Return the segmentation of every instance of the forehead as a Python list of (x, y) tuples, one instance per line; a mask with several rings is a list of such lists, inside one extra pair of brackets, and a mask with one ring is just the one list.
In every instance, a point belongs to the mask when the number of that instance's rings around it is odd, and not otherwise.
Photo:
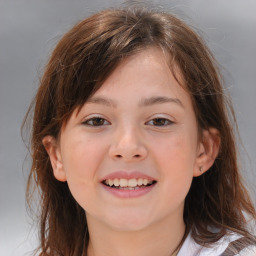
[[(145, 96), (156, 96), (161, 93), (164, 97), (166, 94), (173, 94), (173, 96), (182, 97), (186, 102), (190, 97), (183, 84), (181, 84), (182, 79), (178, 68), (170, 65), (170, 56), (160, 49), (153, 47), (155, 48), (150, 48), (131, 56), (122, 61), (106, 80), (104, 81), (102, 85), (91, 98), (94, 98), (100, 96), (108, 95), (112, 97), (118, 96), (118, 94), (122, 94), (127, 95), (133, 91), (137, 92), (134, 96), (135, 98), (141, 94)], [(128, 97), (126, 97), (121, 100), (124, 100)]]

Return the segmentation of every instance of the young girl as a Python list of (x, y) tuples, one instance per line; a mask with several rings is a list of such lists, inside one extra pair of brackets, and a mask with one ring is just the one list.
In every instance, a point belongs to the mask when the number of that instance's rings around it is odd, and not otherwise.
[(32, 107), (34, 112), (31, 146), (33, 162), (28, 182), (28, 201), (32, 199), (33, 183), (40, 189), (40, 242), (39, 255), (92, 256), (164, 256), (177, 255), (181, 256), (256, 255), (256, 241), (249, 231), (245, 215), (254, 220), (256, 216), (255, 210), (241, 179), (237, 164), (237, 154), (232, 127), (236, 121), (227, 115), (233, 111), (224, 94), (220, 75), (213, 57), (198, 35), (180, 20), (170, 14), (148, 10), (144, 8), (132, 8), (106, 10), (89, 17), (72, 28), (58, 43), (47, 65)]

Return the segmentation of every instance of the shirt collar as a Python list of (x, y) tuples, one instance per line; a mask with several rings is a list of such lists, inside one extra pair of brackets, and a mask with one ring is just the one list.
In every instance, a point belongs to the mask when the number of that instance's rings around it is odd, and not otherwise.
[(241, 237), (242, 236), (232, 232), (231, 232), (220, 239), (215, 243), (211, 244), (209, 247), (205, 247), (196, 243), (192, 237), (190, 232), (187, 237), (182, 246), (177, 256), (185, 256), (183, 255), (190, 256), (213, 256), (220, 255), (225, 251), (228, 246), (230, 242), (234, 241)]

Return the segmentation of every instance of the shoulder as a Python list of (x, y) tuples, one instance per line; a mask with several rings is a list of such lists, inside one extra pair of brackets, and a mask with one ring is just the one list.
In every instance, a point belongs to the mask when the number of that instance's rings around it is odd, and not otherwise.
[(250, 246), (244, 249), (238, 254), (235, 256), (256, 256), (256, 245), (254, 246)]
[(228, 255), (235, 256), (256, 256), (256, 244), (248, 239), (244, 237), (242, 237), (238, 239), (231, 242), (226, 249), (222, 255), (224, 256)]
[(180, 251), (177, 256), (185, 256), (183, 255), (190, 256), (224, 256), (228, 255), (239, 256), (256, 256), (256, 245), (252, 246), (246, 246), (243, 242), (243, 238), (241, 235), (234, 233), (230, 232), (229, 234), (223, 237), (218, 241), (214, 243), (209, 247), (205, 247), (201, 245), (197, 244), (191, 236), (191, 234), (189, 234), (180, 250)]

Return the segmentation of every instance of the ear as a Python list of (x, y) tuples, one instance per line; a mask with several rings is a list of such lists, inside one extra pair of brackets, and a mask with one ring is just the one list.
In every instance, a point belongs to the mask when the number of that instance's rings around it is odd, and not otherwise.
[(208, 130), (204, 130), (202, 136), (201, 140), (198, 147), (198, 154), (197, 156), (193, 174), (194, 178), (195, 177), (199, 176), (206, 172), (213, 164), (215, 160), (218, 155), (220, 147), (220, 137), (219, 132), (217, 129), (213, 128), (209, 128)]
[(49, 156), (51, 163), (53, 171), (53, 173), (56, 179), (62, 182), (65, 182), (66, 180), (66, 175), (63, 166), (60, 150), (58, 144), (56, 140), (53, 136), (45, 136), (42, 141), (43, 144)]

